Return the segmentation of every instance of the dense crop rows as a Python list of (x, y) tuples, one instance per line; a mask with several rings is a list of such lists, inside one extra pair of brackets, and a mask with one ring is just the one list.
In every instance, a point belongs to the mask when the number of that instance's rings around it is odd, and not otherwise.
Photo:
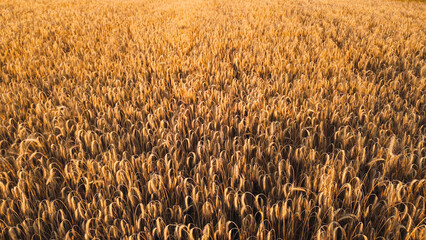
[(423, 2), (349, 0), (248, 0), (240, 1), (218, 0), (140, 1), (2, 0), (0, 4), (0, 239), (119, 239), (214, 239), (314, 239), (426, 239), (426, 9)]

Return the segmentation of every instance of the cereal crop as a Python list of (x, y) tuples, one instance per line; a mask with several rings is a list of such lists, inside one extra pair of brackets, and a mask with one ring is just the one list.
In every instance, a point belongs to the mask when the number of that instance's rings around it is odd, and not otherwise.
[(424, 1), (360, 0), (232, 0), (0, 0), (0, 239), (382, 239), (426, 239), (426, 6)]

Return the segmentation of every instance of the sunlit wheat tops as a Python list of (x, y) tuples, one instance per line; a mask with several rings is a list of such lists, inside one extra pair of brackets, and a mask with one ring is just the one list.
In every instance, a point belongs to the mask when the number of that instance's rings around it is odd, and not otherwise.
[(46, 1), (1, 0), (0, 6), (0, 239), (404, 239), (426, 239), (426, 5), (420, 1), (362, 0), (254, 0), (240, 1), (210, 0), (148, 1), (138, 0), (114, 1), (105, 0), (79, 1), (62, 0)]

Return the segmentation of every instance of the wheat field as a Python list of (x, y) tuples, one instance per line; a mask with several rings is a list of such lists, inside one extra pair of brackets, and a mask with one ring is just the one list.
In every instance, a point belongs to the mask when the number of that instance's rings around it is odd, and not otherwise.
[(0, 239), (405, 239), (426, 239), (426, 4), (418, 1), (364, 0), (95, 0), (0, 0)]

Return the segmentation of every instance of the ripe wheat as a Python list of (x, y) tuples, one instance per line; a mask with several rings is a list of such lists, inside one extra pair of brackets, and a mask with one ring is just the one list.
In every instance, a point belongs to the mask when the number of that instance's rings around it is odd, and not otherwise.
[(206, 0), (138, 0), (36, 1), (2, 0), (0, 7), (0, 239), (426, 239), (426, 19), (424, 3), (418, 1), (322, 0)]

